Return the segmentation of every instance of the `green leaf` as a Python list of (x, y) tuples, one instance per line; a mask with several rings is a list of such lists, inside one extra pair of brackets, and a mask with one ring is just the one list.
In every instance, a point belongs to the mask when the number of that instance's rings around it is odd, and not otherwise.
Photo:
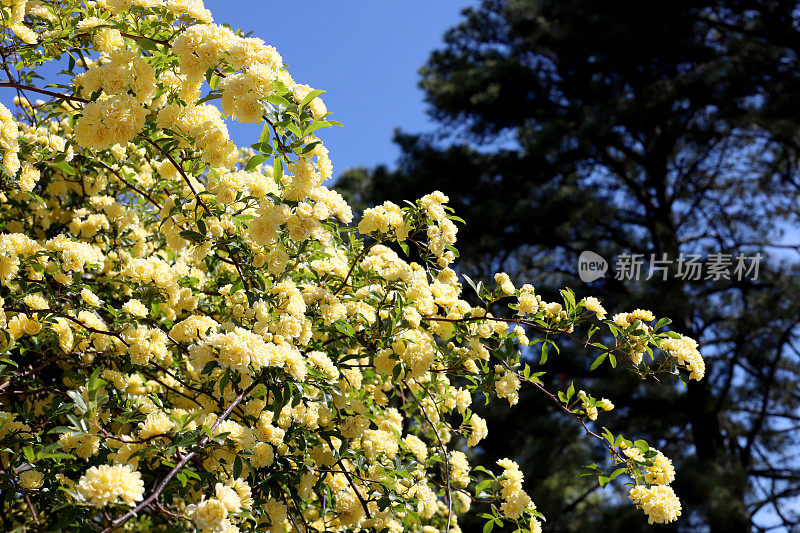
[(406, 256), (410, 256), (410, 250), (408, 244), (403, 241), (398, 241), (398, 245), (399, 245)]
[(270, 124), (265, 122), (259, 137), (258, 140), (259, 143), (264, 143), (269, 141), (271, 137), (271, 128)]
[(330, 127), (331, 125), (329, 122), (320, 120), (314, 122), (307, 127), (306, 127), (304, 131), (304, 135), (307, 135), (319, 129), (326, 127)]
[(599, 367), (606, 358), (608, 353), (604, 352), (596, 358), (590, 367), (590, 371), (592, 371)]
[(269, 154), (273, 152), (273, 148), (269, 141), (263, 141), (265, 142), (260, 142), (252, 144), (251, 147), (256, 151)]
[(250, 158), (250, 159), (247, 163), (245, 169), (247, 171), (251, 170), (268, 159), (268, 155), (264, 154), (257, 154)]
[(482, 481), (476, 485), (475, 490), (476, 494), (478, 494), (479, 493), (492, 484), (492, 480), (488, 479)]
[(145, 38), (140, 38), (142, 39), (137, 39), (137, 43), (140, 48), (151, 51), (158, 52), (157, 44), (149, 39)]
[(302, 109), (317, 97), (327, 91), (323, 90), (313, 90), (306, 95), (303, 99), (300, 104), (300, 108)]
[(203, 235), (198, 232), (191, 230), (184, 230), (179, 232), (179, 235), (184, 238), (196, 242), (203, 242)]
[(287, 125), (285, 129), (295, 135), (296, 137), (301, 138), (303, 135), (301, 131), (297, 125), (293, 123), (291, 123)]
[(234, 462), (233, 475), (234, 479), (236, 479), (240, 478), (242, 473), (243, 467), (243, 463), (240, 456), (236, 455)]
[(493, 477), (494, 479), (494, 474), (490, 471), (484, 467), (480, 465), (473, 467), (473, 472), (482, 472), (487, 474)]
[(75, 169), (69, 164), (65, 162), (61, 161), (63, 162), (52, 163), (52, 166), (56, 167), (64, 172), (69, 175), (75, 175), (76, 173)]
[(33, 463), (35, 460), (35, 454), (31, 446), (26, 446), (23, 448), (23, 452), (25, 457), (28, 462)]
[(290, 107), (292, 104), (288, 100), (276, 94), (270, 94), (263, 99), (272, 104), (277, 106)]
[(627, 471), (625, 467), (622, 467), (617, 469), (609, 476), (609, 481), (613, 480), (621, 474)]
[(660, 319), (659, 319), (654, 327), (654, 331), (658, 330), (662, 327), (668, 325), (672, 322), (669, 318), (662, 318)]
[(88, 411), (88, 407), (84, 399), (79, 392), (75, 390), (67, 391), (67, 394), (74, 402), (77, 408), (83, 412)]
[(488, 521), (484, 526), (483, 529), (483, 533), (489, 533), (493, 530), (495, 523), (493, 519), (492, 521)]
[(316, 142), (310, 143), (302, 147), (298, 152), (300, 155), (306, 154), (314, 150), (316, 146), (320, 144), (320, 143), (321, 142), (317, 141)]
[(222, 98), (222, 94), (219, 92), (212, 91), (207, 95), (199, 100), (198, 99), (197, 105), (213, 100)]
[(471, 278), (465, 274), (461, 274), (462, 276), (470, 287), (477, 293), (478, 292), (475, 284)]
[(566, 304), (567, 310), (571, 310), (575, 307), (575, 303), (574, 294), (570, 288), (559, 290)]

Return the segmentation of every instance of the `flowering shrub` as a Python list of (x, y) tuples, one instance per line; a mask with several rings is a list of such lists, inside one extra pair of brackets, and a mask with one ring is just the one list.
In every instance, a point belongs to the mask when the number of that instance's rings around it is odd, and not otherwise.
[[(54, 530), (199, 530), (204, 532), (371, 530), (458, 531), (458, 518), (477, 500), (488, 503), (487, 529), (507, 521), (537, 532), (543, 519), (524, 490), (523, 475), (514, 460), (500, 459), (497, 472), (471, 467), (466, 452), (487, 436), (487, 423), (469, 409), (475, 395), (516, 404), (521, 385), (539, 389), (608, 451), (607, 464), (589, 466), (603, 486), (623, 473), (631, 479), (631, 498), (654, 523), (672, 522), (680, 513), (670, 460), (641, 440), (633, 442), (594, 422), (614, 405), (580, 390), (548, 391), (533, 360), (520, 355), (540, 350), (542, 365), (563, 338), (578, 339), (598, 355), (592, 365), (623, 366), (644, 377), (660, 371), (700, 380), (705, 369), (695, 341), (664, 329), (669, 322), (641, 309), (608, 319), (599, 300), (563, 290), (561, 302), (545, 302), (529, 284), (518, 288), (501, 272), (491, 288), (467, 279), (481, 304), (468, 304), (455, 270), (457, 222), (443, 194), (434, 192), (403, 208), (388, 202), (363, 213), (356, 230), (348, 203), (322, 184), (332, 176), (332, 163), (318, 134), (334, 124), (317, 90), (294, 82), (274, 47), (216, 24), (199, 0), (102, 0), (98, 2), (2, 0), (4, 87), (16, 89), (16, 113), (0, 104), (2, 175), (0, 198), (0, 441), (0, 486), (5, 496), (0, 513), (4, 529), (22, 526)], [(251, 148), (240, 149), (229, 138), (226, 119), (263, 124), (263, 131)], [(61, 64), (70, 83), (36, 85), (38, 66)], [(489, 313), (500, 306), (508, 308), (500, 317)]]

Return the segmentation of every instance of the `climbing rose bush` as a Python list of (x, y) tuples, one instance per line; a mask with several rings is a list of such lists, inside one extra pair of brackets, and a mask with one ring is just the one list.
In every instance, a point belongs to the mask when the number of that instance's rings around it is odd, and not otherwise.
[[(669, 373), (700, 380), (705, 369), (695, 341), (667, 329), (668, 322), (643, 309), (608, 317), (600, 301), (563, 290), (559, 301), (547, 302), (529, 284), (518, 287), (502, 272), (489, 284), (461, 281), (453, 266), (458, 223), (442, 193), (434, 192), (403, 207), (388, 202), (364, 212), (355, 227), (352, 210), (338, 193), (324, 185), (334, 169), (320, 134), (334, 125), (318, 91), (293, 80), (276, 48), (217, 23), (199, 0), (102, 0), (97, 2), (1, 0), (3, 88), (15, 101), (0, 105), (0, 326), (0, 519), (4, 529), (128, 531), (459, 531), (458, 520), (476, 500), (488, 504), (487, 528), (510, 521), (523, 530), (539, 531), (543, 519), (528, 495), (518, 463), (502, 458), (493, 471), (469, 465), (470, 452), (487, 434), (487, 423), (470, 409), (474, 397), (516, 405), (522, 385), (542, 392), (606, 451), (605, 463), (587, 466), (603, 486), (619, 476), (631, 485), (630, 498), (654, 524), (674, 521), (680, 514), (671, 460), (641, 440), (633, 441), (601, 425), (602, 412), (613, 409), (613, 402), (581, 390), (548, 391), (537, 366), (557, 353), (559, 342), (577, 340), (597, 355), (591, 369), (607, 364), (640, 374)], [(251, 148), (238, 147), (229, 139), (228, 119), (264, 126)]]

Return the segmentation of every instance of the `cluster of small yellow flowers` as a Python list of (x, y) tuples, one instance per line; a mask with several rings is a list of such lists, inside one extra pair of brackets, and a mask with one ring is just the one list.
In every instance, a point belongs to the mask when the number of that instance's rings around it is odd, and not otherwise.
[(522, 346), (527, 346), (531, 343), (523, 327), (518, 325), (519, 326), (515, 326), (513, 331), (516, 338), (517, 343)]
[(140, 423), (140, 429), (138, 437), (141, 440), (149, 439), (154, 436), (167, 434), (174, 428), (175, 424), (166, 413), (159, 411), (155, 411), (148, 414), (144, 422)]
[[(87, 95), (101, 90), (108, 96), (132, 92), (140, 106), (147, 106), (151, 103), (156, 92), (156, 82), (155, 69), (148, 63), (146, 59), (133, 50), (122, 48), (123, 42), (120, 45), (111, 50), (99, 61), (94, 63), (87, 72), (76, 75), (73, 79), (73, 84), (82, 90)], [(114, 118), (108, 115), (102, 118), (109, 120)]]
[[(82, 271), (87, 267), (97, 267), (105, 263), (105, 256), (100, 248), (90, 243), (70, 239), (67, 235), (62, 234), (46, 242), (45, 246), (48, 251), (53, 252), (58, 252), (61, 268), (65, 271)], [(55, 280), (61, 282), (63, 281), (54, 275)]]
[(143, 499), (144, 485), (139, 472), (134, 470), (130, 465), (103, 465), (90, 467), (77, 483), (77, 492), (87, 501), (97, 507), (104, 507), (108, 505), (123, 502), (129, 506), (133, 506)]
[(259, 101), (267, 96), (274, 93), (273, 82), (279, 78), (279, 72), (283, 62), (280, 56), (274, 48), (265, 44), (262, 40), (254, 38), (237, 39), (228, 47), (226, 58), (229, 64), (237, 69), (246, 68), (243, 72), (226, 76), (219, 84), (219, 88), (222, 92), (222, 99), (221, 104), (224, 112), (238, 121), (248, 123), (263, 121), (264, 107)]
[[(308, 105), (308, 106), (311, 111), (312, 115), (316, 118), (324, 117), (327, 113), (327, 109), (323, 101), (318, 97), (314, 97)], [(297, 103), (300, 103), (314, 90), (308, 85), (295, 84), (292, 88), (293, 97)]]
[(468, 446), (472, 447), (476, 446), (478, 442), (484, 439), (488, 434), (488, 428), (485, 420), (480, 417), (476, 414), (473, 414), (469, 421), (470, 431), (467, 444)]
[(408, 435), (403, 438), (403, 443), (410, 453), (412, 453), (420, 462), (424, 462), (427, 460), (428, 450), (427, 445), (415, 435)]
[(18, 154), (19, 150), (19, 132), (18, 123), (8, 108), (0, 104), (0, 146), (3, 150), (3, 168), (9, 175), (15, 175), (20, 167), (20, 162)]
[(642, 362), (643, 356), (647, 348), (648, 336), (652, 331), (652, 326), (644, 323), (655, 320), (653, 313), (646, 310), (638, 309), (628, 313), (620, 313), (616, 314), (612, 317), (612, 321), (621, 328), (626, 329), (638, 320), (641, 322), (640, 334), (631, 333), (629, 341), (630, 343), (630, 352), (631, 360), (634, 365), (638, 365)]
[(660, 347), (668, 354), (676, 358), (680, 364), (686, 367), (690, 372), (690, 379), (699, 380), (703, 378), (705, 373), (705, 363), (698, 349), (698, 344), (695, 340), (680, 334), (678, 338), (665, 338), (660, 341)]
[(502, 372), (503, 376), (494, 383), (498, 398), (506, 398), (512, 406), (517, 404), (519, 399), (519, 395), (518, 391), (520, 387), (520, 380), (514, 372), (504, 370), (502, 366), (498, 365), (495, 368), (495, 372)]
[(24, 234), (16, 233), (10, 234), (0, 234), (0, 285), (7, 285), (9, 280), (18, 274), (21, 263), (21, 259), (26, 259), (41, 250), (41, 245)]
[(534, 287), (529, 284), (526, 284), (521, 287), (518, 297), (518, 302), (517, 306), (518, 314), (524, 316), (536, 314), (540, 309), (542, 302), (542, 298), (535, 294)]
[(21, 191), (32, 191), (39, 180), (41, 175), (39, 170), (33, 167), (30, 163), (26, 162), (22, 164), (22, 169), (19, 177), (18, 186)]
[[(195, 352), (197, 357), (201, 357), (205, 347), (213, 348), (218, 355), (218, 360), (223, 368), (231, 368), (243, 373), (250, 373), (254, 370), (258, 370), (264, 367), (282, 367), (286, 365), (289, 370), (298, 377), (305, 375), (305, 366), (300, 370), (299, 366), (295, 367), (292, 363), (303, 365), (301, 356), (293, 345), (286, 343), (265, 342), (262, 336), (241, 328), (235, 328), (235, 330), (227, 333), (217, 333), (207, 337), (204, 344), (196, 346)], [(204, 366), (197, 364), (198, 369)]]
[(594, 312), (599, 320), (605, 320), (607, 313), (605, 309), (600, 302), (596, 297), (586, 297), (583, 301), (584, 307), (588, 310)]
[(0, 438), (4, 438), (10, 434), (17, 432), (30, 432), (31, 428), (26, 424), (15, 419), (18, 415), (15, 413), (11, 413), (0, 411)]
[(186, 507), (186, 513), (191, 519), (199, 530), (205, 532), (227, 531), (232, 526), (227, 519), (229, 511), (225, 504), (216, 498), (212, 498), (207, 500), (203, 499), (197, 504), (191, 504)]
[(636, 446), (629, 446), (630, 443), (622, 442), (620, 448), (631, 464), (641, 475), (637, 474), (638, 481), (630, 493), (630, 497), (647, 515), (650, 523), (668, 523), (677, 519), (681, 511), (680, 501), (669, 484), (675, 480), (675, 469), (671, 460), (660, 451), (649, 447), (641, 441), (637, 441)]
[(28, 0), (3, 0), (0, 4), (0, 11), (2, 11), (0, 18), (2, 25), (11, 29), (19, 39), (28, 44), (34, 44), (38, 41), (36, 32), (23, 24), (27, 9)]
[(49, 304), (46, 298), (39, 294), (28, 294), (23, 298), (23, 302), (32, 309), (37, 310), (43, 310), (49, 308)]
[[(238, 158), (238, 149), (230, 140), (228, 129), (223, 120), (221, 113), (216, 107), (209, 105), (191, 105), (184, 107), (173, 104), (169, 104), (158, 112), (158, 127), (173, 129), (193, 140), (195, 148), (200, 152), (202, 160), (215, 169), (226, 170), (233, 166)], [(189, 147), (189, 141), (183, 140), (182, 145)]]
[(586, 415), (586, 417), (593, 421), (597, 419), (598, 415), (598, 408), (594, 399), (590, 397), (581, 389), (577, 394), (577, 398), (582, 404), (582, 408)]
[(427, 226), (428, 245), (429, 249), (435, 256), (440, 267), (444, 268), (455, 259), (454, 253), (446, 248), (456, 243), (456, 235), (458, 230), (454, 222), (447, 217), (444, 206), (450, 199), (441, 192), (437, 191), (423, 197), (419, 202), (428, 217), (432, 222)]
[(646, 467), (645, 479), (648, 483), (658, 485), (668, 485), (674, 481), (675, 477), (675, 470), (670, 459), (665, 456), (661, 451), (656, 450), (656, 456), (651, 459), (654, 465)]
[(207, 499), (203, 497), (198, 503), (186, 506), (185, 512), (199, 530), (205, 532), (215, 532), (232, 533), (240, 530), (235, 524), (237, 520), (233, 515), (252, 509), (253, 500), (250, 486), (243, 479), (236, 479), (225, 484), (217, 482), (214, 489), (215, 497)]
[(28, 490), (36, 490), (42, 487), (44, 483), (44, 475), (36, 470), (32, 469), (19, 473), (19, 483), (22, 488)]
[[(323, 165), (314, 165), (311, 160), (305, 158), (301, 158), (288, 164), (288, 169), (291, 173), (284, 183), (284, 190), (282, 196), (285, 200), (294, 201), (301, 201), (311, 196), (318, 187), (326, 180), (330, 177), (323, 169)], [(321, 152), (317, 153), (315, 149), (318, 160), (322, 159), (324, 161), (326, 156), (320, 157)]]
[(125, 45), (124, 41), (120, 31), (113, 28), (102, 28), (93, 35), (93, 42), (97, 50), (108, 53), (121, 48)]
[(178, 57), (180, 72), (193, 82), (200, 82), (207, 71), (218, 64), (225, 52), (233, 43), (235, 37), (231, 30), (215, 24), (196, 24), (188, 28), (175, 39), (172, 46), (172, 50)]
[(206, 9), (202, 1), (203, 0), (167, 0), (166, 5), (167, 9), (176, 16), (179, 17), (185, 15), (191, 18), (207, 23), (213, 23), (213, 16), (210, 10)]
[(403, 213), (399, 206), (388, 201), (383, 204), (375, 207), (366, 209), (363, 214), (358, 226), (359, 232), (366, 235), (377, 233), (387, 234), (393, 232), (396, 237), (399, 241), (403, 241), (408, 238), (409, 228), (409, 224), (404, 221)]
[(596, 406), (601, 409), (605, 411), (609, 411), (613, 410), (615, 406), (614, 405), (611, 401), (605, 398), (602, 398), (601, 400), (596, 403)]
[(131, 315), (140, 318), (144, 318), (147, 316), (148, 312), (147, 308), (137, 299), (131, 299), (122, 305), (122, 310)]
[(498, 285), (503, 294), (508, 295), (514, 294), (516, 290), (510, 278), (507, 273), (501, 272), (503, 273), (496, 273), (494, 277), (495, 281)]
[(75, 126), (75, 140), (81, 147), (103, 150), (115, 144), (123, 144), (132, 140), (143, 129), (147, 112), (146, 108), (142, 107), (136, 97), (130, 94), (117, 94), (107, 98), (90, 102), (84, 107), (83, 114), (78, 120)]
[(470, 480), (469, 474), (470, 470), (470, 466), (466, 456), (463, 452), (455, 450), (451, 453), (449, 458), (450, 480), (453, 485), (457, 487), (466, 487)]
[(130, 357), (131, 363), (135, 365), (146, 365), (150, 360), (162, 361), (170, 356), (167, 347), (167, 334), (158, 329), (148, 327), (140, 324), (137, 328), (129, 327), (123, 332), (122, 336), (128, 346), (127, 351)]
[[(404, 331), (392, 344), (391, 350), (397, 358), (396, 360), (403, 364), (406, 373), (406, 377), (410, 379), (419, 377), (429, 370), (435, 356), (435, 351), (433, 338), (427, 332), (416, 329), (410, 329)], [(389, 355), (385, 354), (388, 360)]]
[(679, 500), (671, 487), (663, 485), (655, 485), (649, 488), (643, 485), (636, 485), (630, 490), (629, 497), (636, 504), (642, 508), (648, 518), (648, 523), (653, 524), (663, 524), (675, 521), (681, 515), (681, 505)]
[(501, 488), (500, 493), (504, 501), (501, 506), (501, 510), (504, 516), (511, 519), (516, 519), (520, 517), (527, 511), (535, 510), (535, 506), (529, 496), (522, 488), (524, 477), (517, 463), (509, 459), (501, 459), (496, 463), (504, 469), (503, 474), (497, 479)]

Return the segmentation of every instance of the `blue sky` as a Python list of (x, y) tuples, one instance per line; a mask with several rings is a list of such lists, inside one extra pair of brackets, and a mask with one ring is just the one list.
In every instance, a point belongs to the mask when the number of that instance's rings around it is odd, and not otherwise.
[[(422, 90), (417, 87), (419, 67), (423, 65), (432, 50), (441, 46), (443, 33), (459, 21), (461, 9), (477, 4), (466, 0), (321, 0), (310, 3), (280, 2), (252, 0), (206, 0), (205, 4), (214, 14), (216, 23), (226, 23), (253, 33), (278, 49), (295, 80), (329, 92), (322, 96), (329, 110), (344, 127), (325, 130), (322, 136), (331, 153), (336, 174), (349, 167), (374, 165), (380, 163), (393, 164), (400, 153), (390, 141), (395, 126), (410, 132), (430, 131), (436, 127), (426, 116)], [(235, 142), (243, 147), (252, 144), (260, 131), (260, 126), (244, 126), (228, 122)]]

